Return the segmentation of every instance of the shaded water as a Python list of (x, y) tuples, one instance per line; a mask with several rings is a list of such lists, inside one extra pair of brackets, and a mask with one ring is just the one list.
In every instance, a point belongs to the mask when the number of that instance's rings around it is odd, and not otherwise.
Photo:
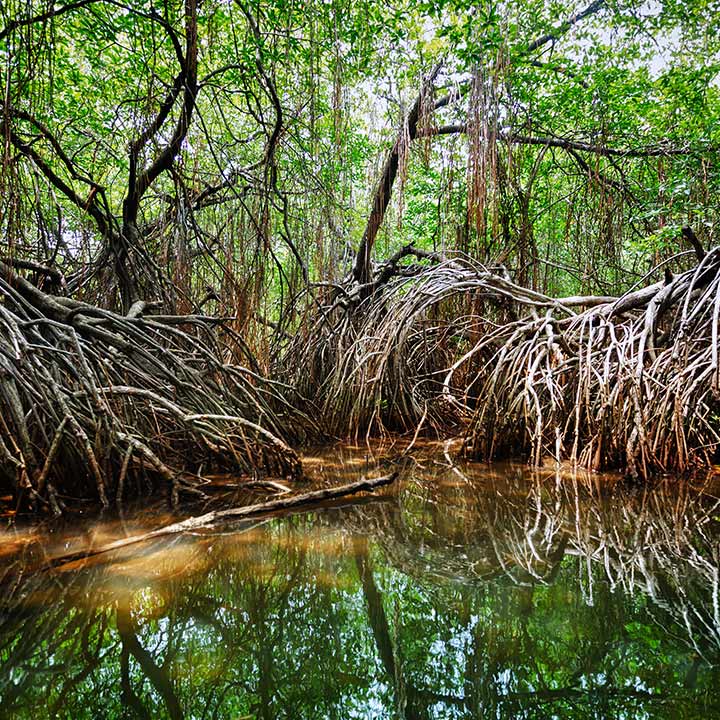
[[(651, 488), (632, 488), (611, 477), (546, 470), (531, 472), (519, 466), (446, 465), (442, 450), (426, 448), (417, 460), (404, 461), (401, 487), (378, 498), (281, 518), (259, 520), (160, 541), (50, 571), (30, 572), (43, 558), (133, 532), (147, 522), (147, 513), (96, 526), (93, 532), (20, 530), (5, 532), (0, 548), (3, 577), (0, 607), (0, 718), (399, 718), (719, 718), (720, 646), (719, 567), (720, 512), (714, 490), (666, 480)], [(386, 470), (373, 467), (364, 451), (345, 448), (308, 460), (307, 466), (332, 483)]]

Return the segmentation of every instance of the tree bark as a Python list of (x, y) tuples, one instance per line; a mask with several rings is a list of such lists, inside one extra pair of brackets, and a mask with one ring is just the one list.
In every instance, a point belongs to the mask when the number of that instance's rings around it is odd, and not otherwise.
[(411, 141), (417, 137), (417, 127), (421, 109), (422, 100), (426, 92), (430, 89), (442, 66), (438, 63), (424, 80), (419, 94), (406, 118), (404, 118), (393, 146), (385, 161), (381, 177), (374, 195), (372, 209), (357, 253), (353, 270), (353, 279), (362, 285), (370, 281), (370, 261), (373, 247), (380, 227), (384, 219), (386, 211), (390, 201), (393, 185), (398, 172), (400, 151), (405, 139), (405, 125), (407, 125), (407, 133)]

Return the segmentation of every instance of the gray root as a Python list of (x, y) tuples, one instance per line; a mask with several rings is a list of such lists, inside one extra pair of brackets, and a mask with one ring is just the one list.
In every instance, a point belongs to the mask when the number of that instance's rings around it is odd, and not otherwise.
[(127, 317), (64, 298), (49, 296), (18, 276), (10, 266), (0, 263), (0, 481), (6, 492), (59, 512), (65, 495), (96, 500), (103, 505), (122, 500), (123, 493), (155, 479), (168, 486), (175, 500), (183, 490), (195, 490), (204, 483), (199, 468), (255, 477), (259, 474), (296, 479), (302, 474), (300, 460), (288, 442), (302, 440), (309, 423), (286, 401), (276, 384), (239, 365), (228, 365), (224, 359), (222, 323), (213, 317), (206, 322), (195, 316), (189, 320), (141, 315), (152, 303), (137, 305)]
[(696, 267), (620, 297), (552, 298), (514, 284), (506, 275), (462, 255), (396, 273), (366, 299), (353, 304), (337, 298), (304, 322), (305, 331), (291, 345), (284, 360), (286, 378), (320, 407), (329, 432), (348, 436), (394, 429), (412, 433), (422, 424), (442, 435), (461, 434), (467, 454), (484, 460), (524, 456), (537, 466), (549, 458), (591, 468), (618, 468), (643, 478), (662, 472), (681, 472), (712, 463), (720, 445), (720, 379), (718, 329), (720, 322), (720, 248), (705, 253)]

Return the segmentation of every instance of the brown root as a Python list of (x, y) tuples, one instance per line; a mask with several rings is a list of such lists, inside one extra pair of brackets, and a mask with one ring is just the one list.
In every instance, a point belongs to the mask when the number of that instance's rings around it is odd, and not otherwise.
[(8, 266), (0, 264), (0, 485), (18, 498), (60, 512), (67, 497), (97, 500), (104, 505), (157, 479), (167, 484), (175, 500), (182, 491), (196, 492), (203, 483), (203, 472), (224, 471), (247, 475), (265, 474), (298, 479), (302, 464), (287, 442), (301, 439), (310, 422), (283, 399), (285, 389), (244, 367), (223, 362), (223, 328), (216, 318), (141, 316), (141, 311), (124, 316), (63, 298), (46, 295), (14, 273)]
[(441, 434), (462, 433), (468, 454), (483, 459), (524, 456), (537, 466), (549, 457), (592, 468), (621, 468), (641, 478), (660, 472), (680, 472), (711, 463), (720, 444), (718, 329), (720, 322), (720, 248), (706, 253), (697, 267), (620, 297), (580, 297), (552, 298), (514, 284), (506, 275), (462, 256), (444, 260), (435, 257), (432, 266), (397, 266), (364, 300), (362, 291), (344, 288), (304, 326), (308, 329), (296, 338), (285, 359), (287, 377), (320, 406), (330, 432), (348, 435), (390, 429), (413, 431), (423, 424)]

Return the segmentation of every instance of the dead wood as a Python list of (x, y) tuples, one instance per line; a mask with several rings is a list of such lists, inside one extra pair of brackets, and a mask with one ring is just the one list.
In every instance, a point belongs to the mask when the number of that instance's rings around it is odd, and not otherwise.
[(213, 511), (162, 527), (156, 530), (118, 540), (99, 547), (63, 555), (53, 558), (48, 567), (55, 567), (71, 562), (96, 556), (151, 540), (210, 527), (219, 523), (233, 521), (261, 515), (280, 513), (298, 508), (310, 509), (325, 501), (332, 500), (363, 492), (370, 492), (393, 483), (400, 474), (396, 471), (389, 475), (369, 479), (363, 478), (358, 481), (330, 488), (327, 488), (247, 506)]

